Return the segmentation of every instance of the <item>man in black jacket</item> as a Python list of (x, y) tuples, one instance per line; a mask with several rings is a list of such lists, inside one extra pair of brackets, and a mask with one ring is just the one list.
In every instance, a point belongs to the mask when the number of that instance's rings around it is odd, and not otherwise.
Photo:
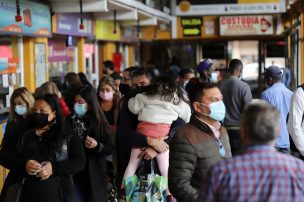
[(168, 179), (170, 191), (179, 202), (191, 202), (196, 200), (199, 194), (199, 188), (201, 184), (201, 181), (210, 167), (223, 159), (231, 157), (231, 153), (228, 135), (226, 129), (218, 122), (223, 120), (225, 116), (225, 107), (222, 100), (222, 95), (218, 87), (213, 83), (204, 83), (193, 84), (189, 91), (189, 99), (194, 112), (191, 118), (190, 123), (186, 124), (179, 129), (173, 139), (170, 146), (169, 171)]

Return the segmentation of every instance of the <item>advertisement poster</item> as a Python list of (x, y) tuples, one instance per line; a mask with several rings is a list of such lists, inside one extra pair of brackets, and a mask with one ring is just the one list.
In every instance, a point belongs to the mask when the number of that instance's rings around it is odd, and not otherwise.
[(112, 21), (100, 20), (96, 20), (96, 39), (101, 40), (112, 40), (117, 41), (121, 40), (121, 31), (119, 23), (116, 23), (116, 33), (114, 33), (114, 24)]
[(45, 82), (46, 82), (46, 62), (46, 49), (45, 44), (40, 43), (36, 43), (35, 46), (35, 71), (36, 83), (36, 87), (38, 87)]
[(0, 26), (0, 32), (5, 33), (15, 33), (24, 35), (47, 36), (51, 36), (51, 20), (50, 9), (48, 6), (29, 1), (24, 0), (20, 0), (20, 7), (22, 19), (21, 23), (15, 21), (16, 11), (16, 2), (11, 0), (0, 0), (0, 19), (1, 17)]
[(261, 15), (259, 16), (228, 16), (220, 17), (220, 35), (223, 36), (235, 36), (254, 35), (270, 35), (274, 34), (273, 23), (273, 17), (271, 16), (267, 16)]
[(51, 40), (49, 40), (48, 43), (48, 61), (49, 63), (58, 62), (70, 62), (74, 61), (74, 57), (70, 53), (74, 51), (74, 47), (66, 47), (65, 43)]
[(68, 35), (79, 36), (86, 36), (88, 37), (93, 36), (93, 16), (88, 14), (83, 14), (83, 19), (84, 29), (79, 29), (81, 15), (76, 13), (63, 13), (61, 14), (57, 14), (56, 17), (56, 26), (53, 31), (55, 33)]
[(286, 4), (285, 0), (215, 0), (211, 1), (193, 0), (176, 0), (176, 4), (175, 11), (177, 16), (185, 16), (208, 15), (223, 15), (228, 14), (226, 15), (237, 14), (254, 14), (277, 13), (282, 13), (286, 12)]

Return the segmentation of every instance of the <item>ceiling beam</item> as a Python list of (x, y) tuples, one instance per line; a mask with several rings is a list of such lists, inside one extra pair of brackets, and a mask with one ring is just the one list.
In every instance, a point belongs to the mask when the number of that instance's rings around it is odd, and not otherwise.
[[(116, 11), (116, 19), (120, 21), (135, 20), (139, 19), (138, 18), (138, 14), (136, 10), (135, 9), (131, 11)], [(113, 20), (114, 18), (114, 11), (111, 11), (107, 12), (102, 12), (94, 13), (95, 19), (109, 20)]]
[[(57, 13), (78, 13), (80, 12), (80, 8), (79, 1), (55, 1), (51, 3), (52, 7), (52, 10)], [(109, 11), (108, 6), (108, 4), (107, 0), (97, 0), (93, 1), (83, 1), (83, 12), (107, 12)]]

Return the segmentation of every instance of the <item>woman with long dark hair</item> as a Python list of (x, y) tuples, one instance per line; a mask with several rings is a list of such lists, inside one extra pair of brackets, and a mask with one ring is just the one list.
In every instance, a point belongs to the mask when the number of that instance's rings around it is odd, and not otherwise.
[(95, 202), (107, 202), (107, 166), (105, 157), (113, 153), (113, 142), (110, 127), (100, 106), (97, 99), (96, 92), (91, 88), (87, 86), (78, 88), (74, 97), (74, 113), (71, 117), (71, 122), (76, 133), (82, 138), (87, 160), (84, 171), (74, 176), (74, 181), (77, 193), (77, 202), (82, 202), (86, 201)]
[(30, 125), (32, 129), (25, 133), (22, 138), (21, 145), (21, 152), (23, 157), (26, 161), (26, 170), (25, 181), (22, 192), (22, 202), (42, 202), (60, 202), (65, 201), (70, 202), (74, 202), (73, 184), (71, 175), (79, 172), (85, 167), (85, 154), (81, 144), (81, 140), (78, 135), (73, 135), (72, 131), (65, 127), (64, 118), (61, 112), (61, 109), (56, 96), (48, 94), (37, 98), (34, 105), (33, 112), (30, 117)]

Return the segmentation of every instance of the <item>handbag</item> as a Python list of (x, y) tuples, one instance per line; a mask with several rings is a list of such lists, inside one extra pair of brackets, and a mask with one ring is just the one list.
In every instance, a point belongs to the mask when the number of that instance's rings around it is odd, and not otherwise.
[(7, 190), (4, 198), (4, 202), (20, 202), (21, 200), (22, 194), (22, 190), (25, 180), (24, 178), (21, 182), (21, 183), (14, 184), (10, 186)]
[(148, 162), (144, 160), (141, 162), (137, 172), (136, 175), (126, 178), (125, 178), (123, 182), (125, 187), (126, 198), (126, 202), (165, 202), (166, 200), (166, 190), (168, 186), (168, 181), (166, 177), (155, 174), (154, 169), (153, 161), (149, 161), (151, 165), (151, 173), (147, 174), (144, 174), (144, 164)]

